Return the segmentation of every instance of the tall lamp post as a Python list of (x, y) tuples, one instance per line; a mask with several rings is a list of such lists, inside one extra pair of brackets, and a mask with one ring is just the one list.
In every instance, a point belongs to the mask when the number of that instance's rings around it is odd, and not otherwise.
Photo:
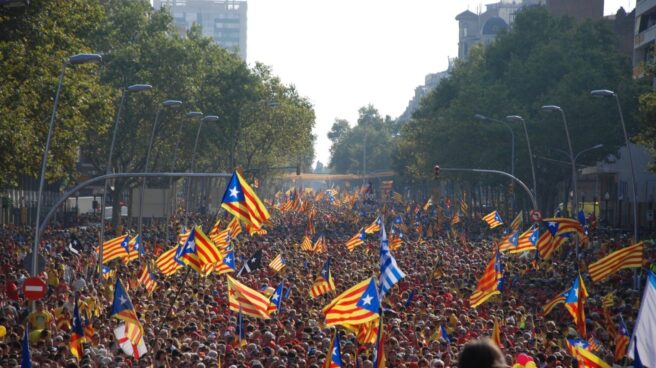
[(519, 121), (522, 123), (528, 148), (530, 166), (531, 166), (532, 177), (533, 187), (533, 193), (537, 198), (535, 166), (534, 166), (532, 150), (530, 141), (525, 120), (519, 115), (510, 115), (505, 118), (510, 121)]
[(560, 107), (555, 105), (545, 105), (541, 107), (541, 111), (550, 112), (559, 112), (562, 118), (564, 124), (566, 136), (569, 152), (569, 156), (571, 163), (572, 176), (573, 194), (573, 200), (574, 202), (572, 206), (574, 212), (576, 212), (576, 208), (578, 205), (578, 195), (576, 177), (576, 167), (574, 155), (573, 153), (570, 135), (566, 117), (564, 110)]
[(37, 197), (36, 223), (34, 241), (32, 249), (31, 275), (36, 277), (37, 271), (37, 258), (39, 239), (39, 234), (38, 230), (39, 226), (42, 203), (42, 194), (45, 181), (45, 170), (46, 170), (48, 154), (58, 106), (59, 98), (66, 68), (68, 65), (77, 65), (94, 62), (99, 64), (103, 58), (97, 54), (77, 54), (65, 60), (61, 70), (55, 97), (53, 109), (49, 125), (49, 128), (44, 151), (40, 173), (39, 186)]
[(511, 133), (511, 175), (515, 176), (514, 175), (515, 163), (515, 137), (514, 132), (511, 126), (505, 121), (492, 118), (479, 114), (475, 114), (474, 117), (475, 118), (482, 121), (490, 121), (500, 123), (504, 125)]
[[(575, 160), (572, 148), (571, 142), (566, 116), (563, 109), (561, 107), (554, 105), (545, 105), (541, 107), (541, 111), (550, 112), (559, 112), (563, 120), (569, 151), (569, 155), (571, 163), (572, 174), (573, 196), (573, 203), (572, 207), (574, 212), (576, 212), (576, 207), (578, 207), (578, 197), (576, 175), (576, 169)], [(575, 247), (576, 263), (579, 259), (579, 246), (578, 237), (575, 243)]]
[[(144, 166), (144, 172), (148, 174), (148, 167), (150, 155), (155, 135), (159, 121), (160, 113), (163, 107), (170, 108), (176, 108), (183, 104), (178, 100), (164, 100), (158, 108), (153, 126), (146, 155)], [(143, 240), (142, 228), (143, 222), (143, 197), (145, 189), (146, 179), (145, 177), (142, 182), (140, 193), (139, 207), (138, 230), (138, 235), (142, 236)]]
[(605, 217), (608, 229), (609, 228), (610, 228), (609, 209), (609, 202), (610, 196), (609, 192), (607, 192), (604, 194), (605, 204)]
[[(152, 86), (147, 84), (136, 84), (128, 86), (125, 90), (124, 88), (117, 112), (114, 125), (112, 139), (110, 145), (106, 168), (106, 174), (110, 174), (112, 169), (111, 162), (121, 115), (127, 93), (146, 91), (152, 89)], [(101, 203), (101, 217), (99, 253), (99, 264), (102, 264), (102, 260), (104, 248), (104, 237), (105, 215), (105, 206), (108, 181), (107, 178), (104, 182)]]
[[(475, 114), (474, 117), (475, 118), (482, 121), (488, 121), (500, 123), (504, 125), (511, 133), (511, 175), (514, 176), (515, 174), (515, 137), (514, 132), (511, 126), (505, 121), (496, 119), (480, 114)], [(513, 192), (511, 202), (511, 210), (514, 214), (515, 207), (515, 203), (514, 190)]]
[(637, 194), (634, 162), (632, 156), (632, 152), (627, 132), (623, 113), (618, 95), (614, 91), (602, 89), (603, 90), (595, 90), (591, 91), (591, 95), (597, 97), (612, 97), (615, 99), (624, 136), (625, 143), (628, 153), (631, 171), (631, 181), (633, 206), (634, 234), (634, 243), (638, 243), (638, 225), (637, 208), (638, 204), (637, 199)]
[[(192, 153), (191, 163), (190, 167), (192, 173), (195, 169), (195, 160), (198, 142), (203, 123), (206, 122), (211, 122), (218, 121), (219, 117), (215, 115), (208, 115), (201, 119), (198, 127), (194, 145)], [(191, 180), (188, 180), (187, 188), (186, 192), (185, 209), (185, 214), (187, 220), (189, 217), (189, 206), (191, 186)]]
[[(597, 144), (597, 145), (590, 147), (579, 152), (574, 156), (574, 164), (576, 167), (578, 159), (582, 154), (583, 154), (593, 150), (602, 148), (605, 146), (602, 144)], [(554, 151), (564, 154), (566, 156), (568, 156), (567, 152), (563, 150), (558, 149), (554, 149)], [(577, 209), (578, 207), (578, 197), (577, 199), (575, 195), (574, 200), (577, 205)], [(576, 175), (573, 179), (576, 183), (577, 181), (577, 176)], [(583, 202), (585, 202), (585, 198), (583, 196)]]
[[(168, 218), (169, 212), (169, 208), (174, 215), (175, 211), (175, 208), (177, 196), (177, 185), (174, 185), (174, 189), (171, 189), (172, 195), (172, 199), (171, 203), (167, 204), (165, 200), (164, 210), (165, 216), (167, 220), (166, 223), (166, 240), (168, 243), (170, 234), (169, 233), (170, 228)], [(176, 139), (176, 140), (173, 152), (173, 159), (171, 163), (171, 167), (170, 171), (174, 172), (177, 159), (177, 154), (179, 146), (180, 139)], [(203, 116), (203, 113), (198, 111), (193, 111), (186, 113), (185, 118), (190, 119), (198, 118)], [(186, 120), (184, 118), (179, 126), (178, 133), (177, 137), (181, 136), (183, 126)], [(172, 188), (173, 180), (170, 176), (169, 181), (168, 188)]]

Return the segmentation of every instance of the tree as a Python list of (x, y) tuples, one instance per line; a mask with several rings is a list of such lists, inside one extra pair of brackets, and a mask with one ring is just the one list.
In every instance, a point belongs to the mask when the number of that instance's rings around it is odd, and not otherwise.
[[(615, 108), (612, 104), (603, 104), (589, 96), (591, 89), (610, 88), (619, 92), (629, 117), (636, 107), (634, 102), (640, 87), (631, 79), (630, 64), (614, 49), (613, 34), (606, 22), (590, 20), (578, 23), (571, 19), (550, 16), (542, 7), (533, 7), (518, 13), (511, 31), (499, 36), (492, 45), (472, 50), (469, 61), (457, 63), (449, 78), (443, 80), (437, 88), (423, 100), (413, 119), (402, 128), (400, 141), (393, 156), (395, 169), (411, 180), (425, 179), (432, 175), (431, 166), (438, 160), (442, 166), (498, 169), (510, 172), (510, 136), (503, 124), (472, 119), (478, 113), (499, 119), (511, 114), (521, 115), (526, 119), (534, 154), (538, 156), (555, 156), (553, 148), (567, 149), (561, 116), (540, 112), (540, 106), (550, 104), (560, 105), (567, 115), (574, 153), (602, 142), (604, 148), (582, 156), (578, 163), (590, 164), (616, 152), (623, 142)], [(571, 174), (567, 169), (540, 162), (538, 170), (538, 192), (543, 199), (553, 198), (556, 193), (556, 183), (570, 181)], [(514, 125), (516, 140), (516, 175), (529, 184), (531, 176), (526, 145), (520, 126)], [(629, 131), (635, 132), (636, 126), (634, 119), (627, 119)], [(494, 179), (476, 177), (490, 183), (500, 182)]]
[(332, 141), (330, 166), (335, 172), (346, 173), (363, 173), (363, 158), (366, 142), (366, 150), (367, 172), (383, 171), (390, 169), (390, 155), (394, 137), (395, 124), (390, 117), (382, 118), (379, 113), (373, 106), (369, 106), (360, 108), (358, 121), (356, 126), (351, 129), (347, 120), (336, 120), (331, 130), (328, 134), (328, 138)]
[[(0, 76), (0, 150), (0, 186), (16, 185), (20, 175), (32, 177), (38, 176), (59, 76), (64, 60), (75, 54), (94, 50), (85, 36), (94, 32), (103, 16), (103, 8), (98, 2), (82, 0), (33, 0), (23, 13), (12, 15), (0, 15), (0, 59), (3, 67)], [(58, 179), (68, 180), (74, 177), (79, 144), (83, 143), (84, 131), (110, 112), (107, 102), (111, 95), (111, 90), (102, 86), (98, 79), (98, 65), (67, 68), (59, 103), (47, 167), (47, 180), (52, 181)]]
[[(638, 142), (646, 146), (652, 154), (652, 157), (656, 157), (656, 127), (654, 123), (656, 120), (656, 92), (648, 92), (641, 95), (639, 101), (639, 117), (641, 124), (641, 132), (637, 138)], [(652, 163), (651, 170), (656, 172), (656, 167)]]

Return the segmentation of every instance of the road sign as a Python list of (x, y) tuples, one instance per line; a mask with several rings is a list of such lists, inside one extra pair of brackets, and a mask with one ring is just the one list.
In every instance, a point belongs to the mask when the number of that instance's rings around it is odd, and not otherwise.
[(531, 210), (530, 213), (530, 217), (532, 222), (538, 222), (542, 220), (542, 213), (538, 210)]
[(41, 279), (37, 277), (30, 277), (25, 280), (23, 286), (23, 294), (27, 300), (37, 300), (43, 298), (46, 294), (47, 290), (47, 286), (45, 282)]
[[(36, 274), (40, 274), (41, 273), (45, 270), (45, 266), (46, 262), (44, 257), (40, 254), (37, 254), (37, 270)], [(29, 272), (33, 271), (32, 270), (32, 254), (31, 252), (27, 254), (23, 260), (23, 265), (25, 269)]]

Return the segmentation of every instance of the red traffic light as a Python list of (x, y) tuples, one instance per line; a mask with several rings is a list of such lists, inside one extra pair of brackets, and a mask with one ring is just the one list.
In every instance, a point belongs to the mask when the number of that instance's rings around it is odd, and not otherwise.
[(436, 163), (434, 167), (434, 174), (437, 179), (440, 175), (440, 168), (439, 164)]

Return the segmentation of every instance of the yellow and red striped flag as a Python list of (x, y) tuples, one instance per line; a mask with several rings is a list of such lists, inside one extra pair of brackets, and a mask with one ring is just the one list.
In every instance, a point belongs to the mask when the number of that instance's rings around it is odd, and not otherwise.
[(341, 326), (355, 334), (357, 339), (358, 343), (363, 344), (375, 344), (378, 332), (379, 323), (378, 318), (369, 322), (357, 325), (344, 324)]
[(314, 244), (313, 251), (317, 253), (323, 253), (327, 252), (327, 247), (326, 240), (324, 235), (321, 235)]
[(207, 234), (210, 239), (214, 242), (216, 243), (215, 237), (217, 239), (221, 231), (220, 223), (221, 225), (221, 219), (218, 219), (208, 234)]
[(497, 211), (496, 210), (486, 215), (482, 218), (489, 226), (490, 229), (493, 229), (503, 224), (503, 221)]
[(176, 273), (179, 269), (184, 267), (174, 259), (176, 253), (177, 247), (173, 247), (160, 255), (155, 262), (160, 271), (166, 276), (170, 276)]
[(513, 230), (518, 230), (522, 227), (523, 221), (523, 211), (520, 211), (517, 215), (513, 220), (510, 225)]
[(330, 268), (330, 257), (324, 264), (320, 272), (310, 290), (310, 297), (315, 298), (319, 296), (335, 290), (336, 288), (332, 276)]
[(472, 308), (476, 307), (486, 301), (491, 297), (500, 294), (498, 286), (501, 279), (501, 274), (500, 253), (495, 250), (495, 254), (488, 264), (480, 280), (479, 281), (476, 289), (470, 297), (469, 301)]
[(528, 251), (537, 251), (536, 245), (539, 239), (539, 230), (535, 227), (531, 227), (526, 231), (519, 236), (518, 241), (517, 247), (510, 248), (509, 253), (512, 254), (522, 253)]
[(269, 263), (269, 267), (275, 271), (275, 272), (279, 272), (286, 266), (285, 261), (280, 253)]
[(365, 228), (364, 230), (366, 234), (372, 234), (376, 232), (380, 231), (381, 227), (381, 225), (380, 227), (382, 221), (380, 217), (380, 216), (376, 218), (373, 223), (366, 227)]
[(301, 250), (312, 251), (314, 250), (313, 245), (311, 241), (307, 235), (306, 236), (305, 235), (301, 244)]
[(378, 295), (376, 282), (373, 277), (360, 282), (335, 298), (321, 310), (325, 317), (325, 327), (345, 324), (356, 325), (369, 322), (380, 317), (380, 301)]
[(255, 318), (270, 319), (270, 316), (268, 312), (270, 302), (268, 298), (255, 290), (250, 288), (228, 275), (227, 276), (229, 299), (229, 310), (236, 312), (240, 312), (244, 314)]
[(588, 266), (588, 271), (593, 281), (598, 282), (617, 272), (622, 269), (629, 268), (641, 268), (644, 260), (643, 254), (644, 250), (643, 242), (641, 242), (616, 251), (601, 259), (596, 262), (592, 263)]
[(608, 292), (602, 299), (602, 308), (609, 309), (613, 307), (614, 305), (614, 293), (612, 292)]
[[(111, 239), (103, 243), (103, 254), (102, 263), (105, 264), (116, 258), (123, 258), (128, 256), (128, 248), (130, 239), (128, 235), (124, 235)], [(96, 247), (96, 251), (99, 252), (99, 247)]]
[(492, 334), (492, 339), (495, 344), (500, 348), (502, 348), (503, 347), (500, 334), (500, 328), (498, 320), (495, 317), (494, 322)]
[(554, 252), (560, 248), (565, 242), (569, 238), (560, 236), (553, 237), (549, 231), (546, 231), (539, 237), (537, 245), (541, 260), (549, 260), (552, 256)]
[(561, 217), (555, 218), (545, 218), (542, 220), (545, 224), (554, 237), (575, 232), (582, 238), (586, 238), (585, 232), (581, 224), (578, 220), (569, 218)]
[(457, 211), (455, 211), (452, 217), (451, 221), (451, 225), (455, 225), (459, 223), (460, 223), (460, 219), (459, 212)]
[(556, 297), (547, 302), (543, 307), (543, 311), (542, 315), (545, 316), (549, 314), (557, 305), (565, 303), (566, 298), (565, 297), (562, 293)]
[(124, 258), (123, 259), (126, 264), (133, 260), (135, 260), (139, 258), (139, 253), (143, 254), (143, 247), (141, 243), (141, 237), (140, 235), (136, 235), (129, 241), (128, 246), (128, 256)]
[(351, 252), (358, 246), (364, 244), (364, 240), (366, 235), (364, 229), (365, 228), (361, 228), (357, 234), (356, 234), (350, 239), (346, 242), (346, 246), (349, 251)]
[(214, 272), (217, 274), (223, 274), (225, 273), (234, 272), (236, 268), (235, 263), (234, 255), (234, 251), (230, 251), (224, 256), (222, 261), (215, 264), (214, 267)]
[(150, 272), (148, 267), (146, 266), (145, 266), (140, 274), (139, 279), (139, 281), (141, 284), (148, 292), (150, 294), (155, 290), (157, 286), (157, 282), (155, 276)]
[(239, 172), (235, 171), (224, 194), (222, 201), (222, 207), (232, 214), (240, 220), (251, 224), (257, 231), (261, 228), (263, 223), (269, 219), (270, 215), (266, 208), (252, 188), (248, 184), (241, 176)]

